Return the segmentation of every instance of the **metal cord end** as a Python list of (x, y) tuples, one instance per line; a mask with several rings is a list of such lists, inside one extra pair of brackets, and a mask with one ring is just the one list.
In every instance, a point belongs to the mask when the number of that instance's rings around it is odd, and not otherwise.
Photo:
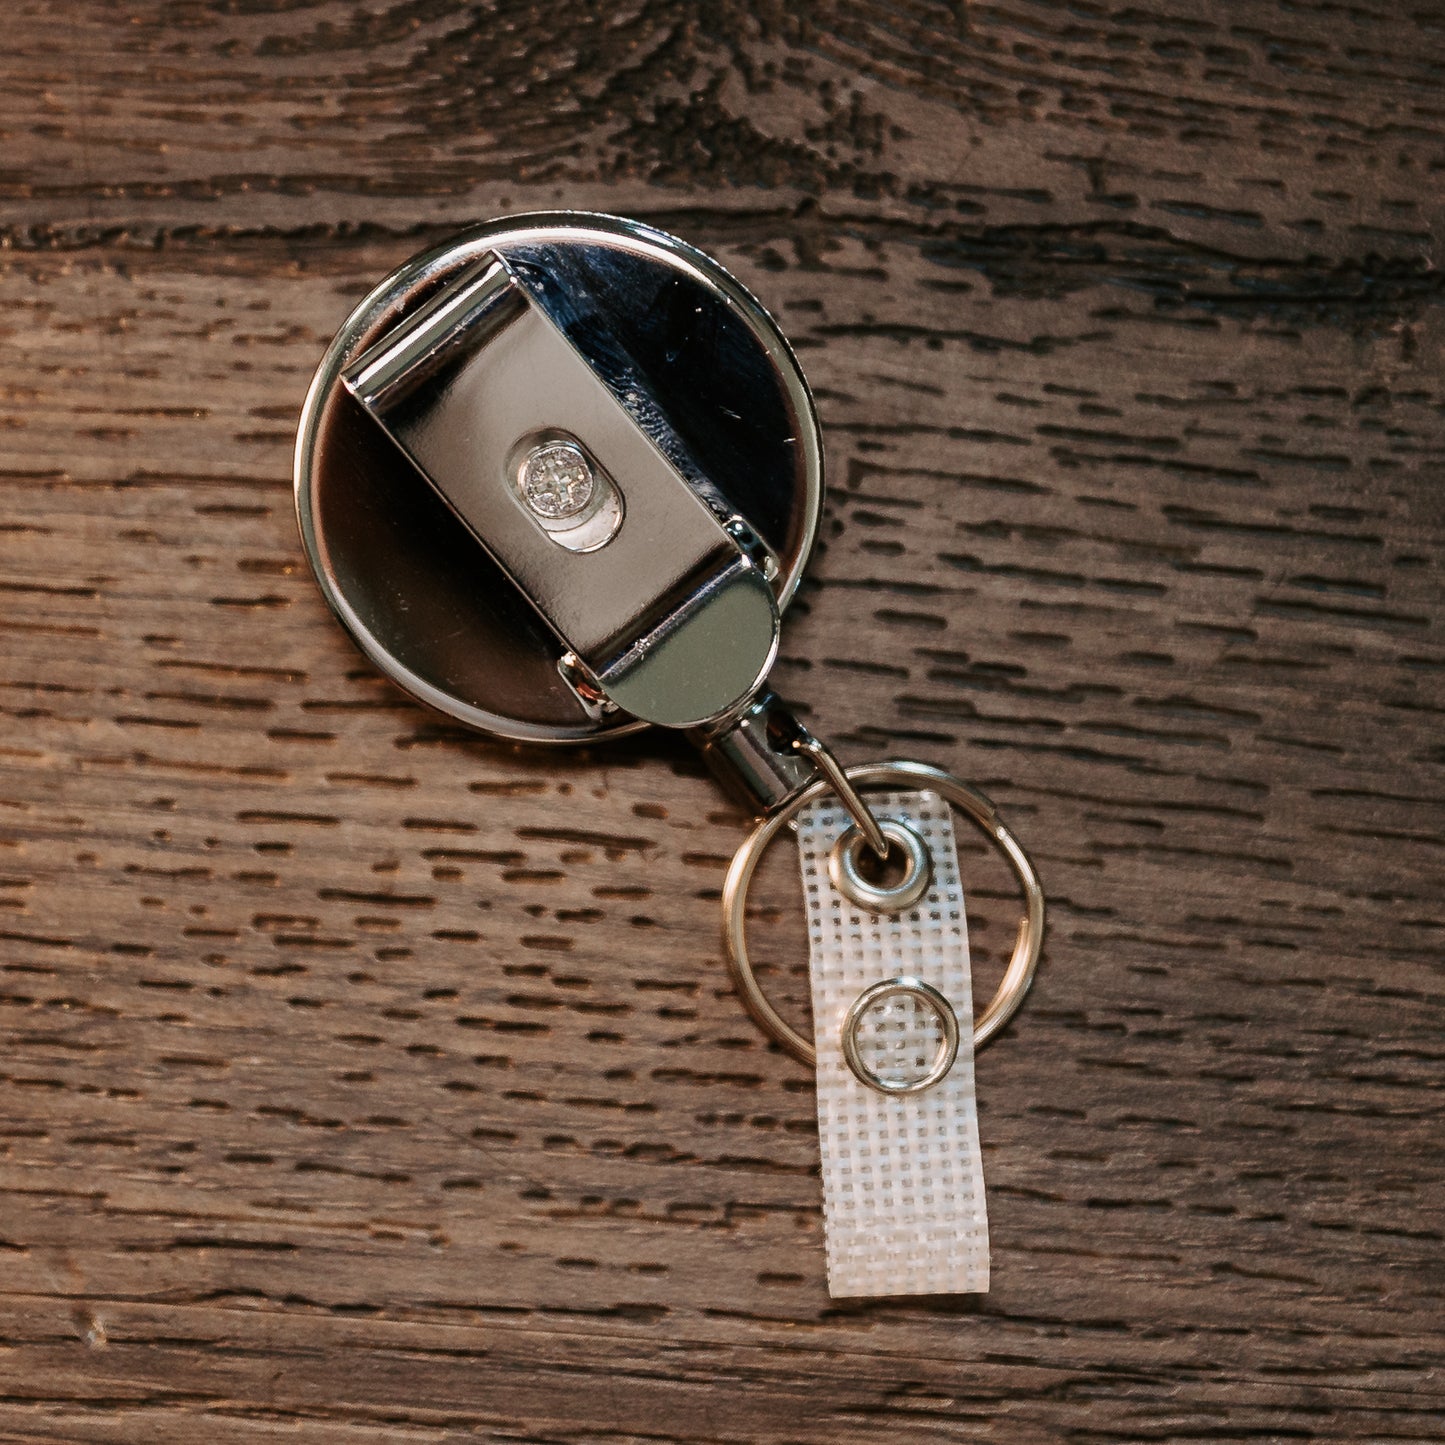
[(888, 858), (891, 843), (879, 822), (848, 779), (847, 772), (826, 745), (812, 734), (770, 689), (765, 688), (742, 709), (719, 723), (691, 732), (712, 769), (728, 789), (764, 817), (785, 806), (820, 778), (835, 792), (860, 831), (869, 849), (881, 860)]

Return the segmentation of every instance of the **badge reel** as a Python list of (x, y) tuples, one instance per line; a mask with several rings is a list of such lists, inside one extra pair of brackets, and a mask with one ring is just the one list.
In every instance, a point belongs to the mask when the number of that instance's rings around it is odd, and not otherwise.
[[(897, 798), (932, 794), (970, 819), (1003, 851), (1024, 892), (1025, 911), (1004, 980), (972, 1031), (977, 1047), (991, 1039), (1019, 1007), (1033, 977), (1043, 934), (1043, 897), (1032, 865), (987, 798), (951, 775), (917, 762), (880, 762), (845, 769), (767, 687), (783, 612), (795, 591), (817, 533), (822, 497), (822, 447), (812, 400), (792, 350), (762, 306), (713, 260), (673, 237), (630, 220), (555, 212), (486, 223), (407, 261), (358, 305), (325, 354), (302, 413), (294, 478), (302, 540), (327, 602), (369, 659), (411, 695), (486, 735), (528, 743), (597, 743), (653, 725), (684, 730), (722, 781), (762, 820), (732, 861), (723, 893), (726, 954), (744, 1004), (763, 1030), (796, 1058), (813, 1064), (825, 1029), (859, 1085), (882, 1096), (925, 1092), (949, 1074), (959, 1047), (956, 1007), (926, 979), (887, 968), (810, 1041), (784, 1020), (761, 991), (749, 960), (744, 924), (748, 884), (769, 841), (822, 806), (842, 809), (825, 870), (832, 888), (865, 920), (900, 919), (936, 905), (937, 859)], [(868, 1046), (870, 1024), (905, 1005), (931, 1017), (937, 1048), (909, 1074)]]

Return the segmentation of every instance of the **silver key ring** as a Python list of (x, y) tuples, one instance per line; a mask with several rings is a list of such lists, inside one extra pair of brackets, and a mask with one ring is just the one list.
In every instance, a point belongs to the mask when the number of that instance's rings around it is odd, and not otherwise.
[[(866, 788), (894, 786), (933, 790), (976, 823), (1004, 854), (1023, 891), (1025, 906), (1013, 952), (998, 991), (974, 1024), (974, 1050), (983, 1048), (1011, 1019), (1024, 1000), (1037, 970), (1043, 935), (1045, 907), (1041, 883), (1030, 860), (987, 796), (954, 776), (924, 763), (900, 761), (859, 765), (846, 770), (848, 782)], [(762, 1030), (795, 1058), (811, 1067), (816, 1065), (815, 1045), (783, 1019), (767, 998), (756, 978), (746, 945), (746, 895), (757, 866), (771, 841), (803, 808), (833, 790), (826, 778), (820, 779), (761, 822), (739, 848), (730, 865), (723, 888), (724, 940), (728, 966), (745, 1008)]]

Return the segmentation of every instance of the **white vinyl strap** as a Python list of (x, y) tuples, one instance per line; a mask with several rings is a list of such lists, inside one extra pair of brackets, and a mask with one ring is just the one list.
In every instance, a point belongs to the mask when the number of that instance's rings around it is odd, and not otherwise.
[[(808, 920), (829, 1293), (835, 1297), (988, 1291), (989, 1249), (974, 1086), (973, 1021), (969, 950), (957, 853), (949, 807), (936, 793), (869, 793), (875, 816), (905, 823), (923, 838), (932, 857), (933, 877), (927, 892), (906, 912), (876, 915), (863, 911), (837, 891), (829, 877), (829, 852), (852, 821), (834, 797), (813, 803), (799, 813), (797, 831)], [(918, 979), (942, 993), (959, 1020), (957, 1060), (944, 1079), (923, 1093), (886, 1095), (860, 1081), (845, 1060), (841, 1037), (846, 1016), (864, 989), (895, 977)], [(906, 994), (881, 1001), (861, 1018), (858, 1043), (874, 1072), (886, 1080), (924, 1072), (939, 1043), (938, 1019)]]

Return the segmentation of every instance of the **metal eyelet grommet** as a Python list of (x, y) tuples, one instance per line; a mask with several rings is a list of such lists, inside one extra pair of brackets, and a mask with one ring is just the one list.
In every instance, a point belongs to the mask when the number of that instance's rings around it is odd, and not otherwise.
[[(996, 994), (974, 1023), (974, 1050), (983, 1048), (1011, 1019), (1024, 1000), (1036, 973), (1043, 936), (1045, 909), (1043, 890), (1034, 866), (987, 796), (952, 775), (931, 766), (913, 762), (884, 762), (848, 768), (847, 777), (856, 787), (897, 787), (933, 790), (974, 821), (1003, 853), (1023, 891), (1025, 907), (1013, 953)], [(753, 971), (746, 944), (746, 894), (761, 857), (771, 841), (807, 806), (832, 790), (824, 778), (797, 795), (759, 824), (734, 855), (722, 892), (726, 961), (744, 1006), (761, 1029), (793, 1057), (810, 1066), (817, 1064), (814, 1044), (784, 1020), (764, 994)]]
[[(848, 899), (871, 913), (902, 912), (912, 907), (927, 892), (933, 877), (932, 859), (924, 840), (910, 827), (895, 818), (879, 819), (879, 826), (886, 839), (901, 851), (904, 869), (901, 879), (893, 885), (871, 882), (858, 871), (862, 853), (871, 846), (856, 823), (840, 835), (829, 856), (828, 870), (833, 886)], [(892, 847), (887, 858), (892, 858)]]
[[(842, 1051), (848, 1067), (861, 1083), (877, 1092), (891, 1096), (914, 1095), (931, 1089), (946, 1077), (956, 1061), (959, 1043), (959, 1024), (954, 1010), (941, 992), (922, 980), (908, 976), (900, 976), (871, 985), (860, 994), (848, 1011), (841, 1032)], [(923, 1073), (912, 1078), (896, 1079), (884, 1077), (863, 1059), (859, 1036), (860, 1029), (870, 1011), (891, 999), (905, 996), (921, 1002), (937, 1019), (940, 1029), (940, 1039), (932, 1059)]]

